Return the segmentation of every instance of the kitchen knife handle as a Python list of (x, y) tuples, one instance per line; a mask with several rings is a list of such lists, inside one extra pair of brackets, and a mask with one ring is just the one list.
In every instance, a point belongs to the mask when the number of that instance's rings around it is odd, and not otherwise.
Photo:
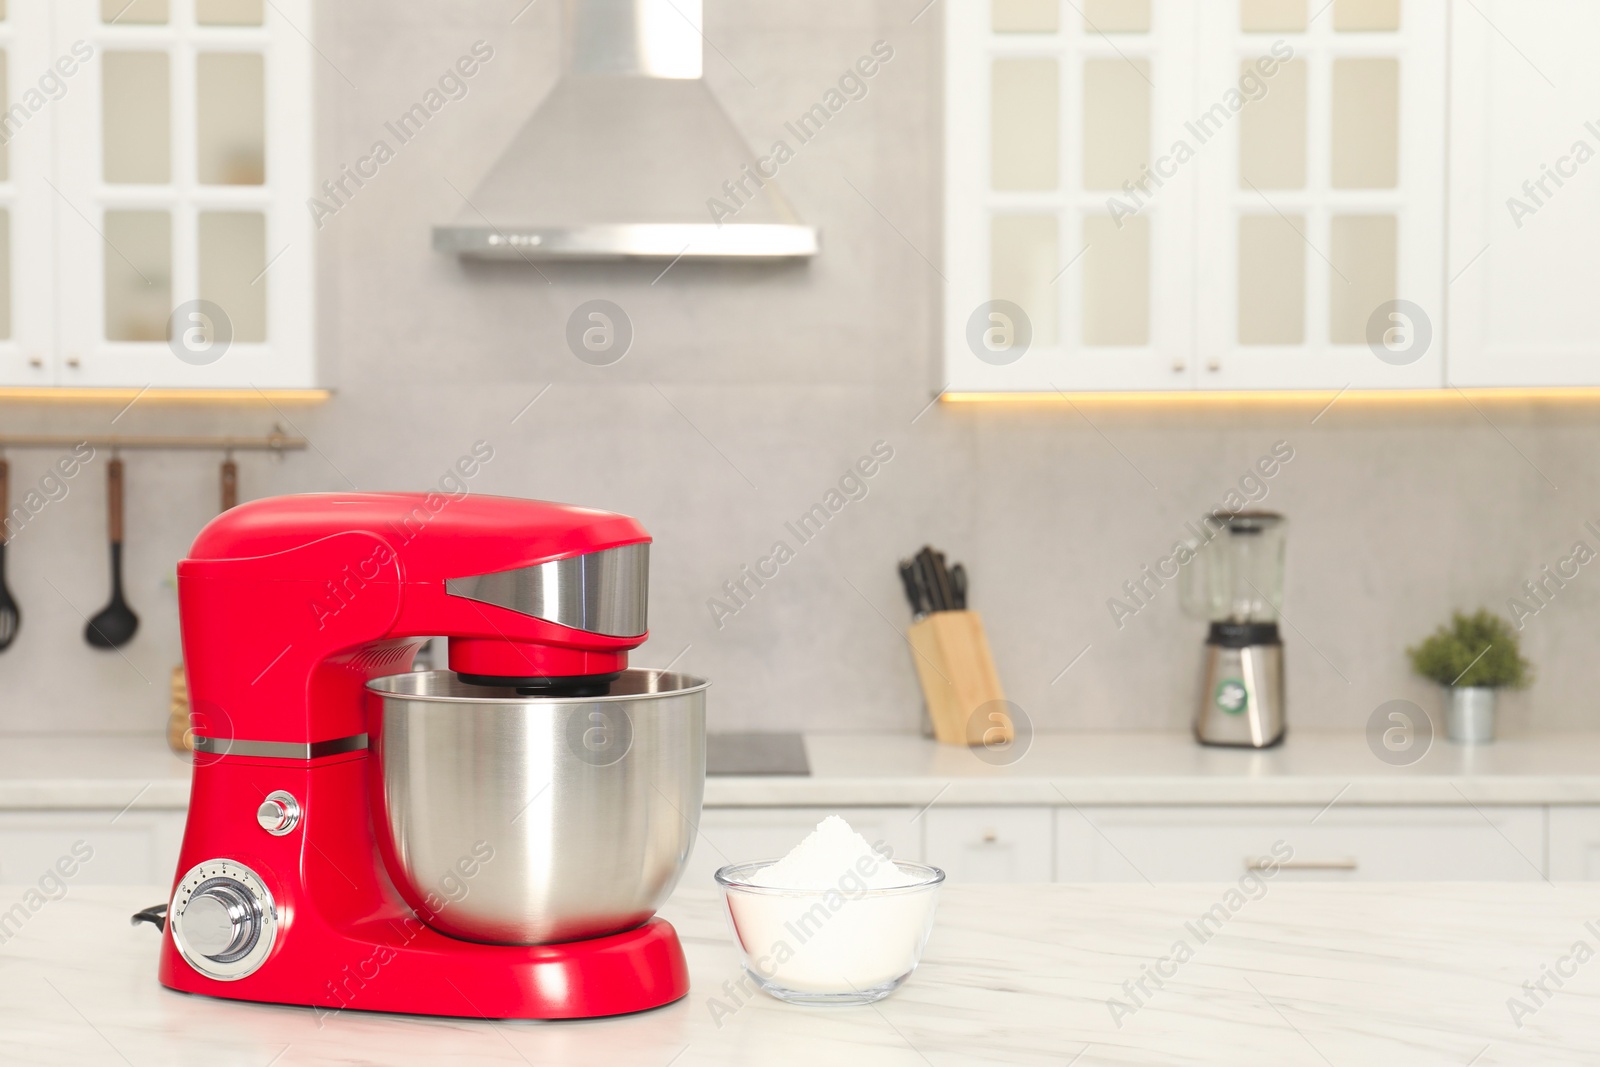
[(914, 616), (919, 617), (926, 613), (923, 606), (916, 580), (914, 564), (909, 560), (902, 560), (899, 564), (899, 572), (906, 595)]
[(949, 572), (955, 609), (960, 610), (967, 610), (967, 575), (963, 564), (958, 563), (951, 568)]
[(929, 612), (945, 610), (947, 605), (943, 601), (931, 547), (925, 546), (917, 555), (917, 561), (921, 583), (926, 593)]
[(913, 575), (919, 595), (919, 601), (923, 615), (930, 614), (937, 609), (933, 588), (929, 582), (927, 574), (921, 560), (913, 560)]
[(122, 461), (117, 457), (109, 461), (107, 477), (109, 540), (114, 544), (121, 544), (123, 540), (123, 500), (124, 490)]
[(953, 610), (957, 607), (952, 584), (945, 562), (945, 557), (943, 553), (935, 550), (931, 554), (934, 576), (937, 584), (942, 610)]

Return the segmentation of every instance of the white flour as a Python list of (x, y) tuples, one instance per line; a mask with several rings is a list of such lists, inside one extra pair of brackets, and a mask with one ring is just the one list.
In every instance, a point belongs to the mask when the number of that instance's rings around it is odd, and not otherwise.
[(755, 872), (750, 878), (752, 884), (775, 888), (802, 890), (859, 889), (855, 879), (847, 878), (852, 872), (871, 890), (911, 884), (895, 865), (873, 849), (867, 840), (839, 816), (830, 815), (817, 825), (816, 829), (782, 859)]
[(882, 892), (921, 884), (877, 851), (842, 818), (830, 815), (787, 856), (756, 871), (748, 880), (765, 890), (728, 892), (725, 898), (734, 934), (744, 950), (748, 968), (770, 983), (791, 991), (820, 994), (850, 994), (866, 990), (891, 988), (914, 970), (932, 924), (937, 886)]

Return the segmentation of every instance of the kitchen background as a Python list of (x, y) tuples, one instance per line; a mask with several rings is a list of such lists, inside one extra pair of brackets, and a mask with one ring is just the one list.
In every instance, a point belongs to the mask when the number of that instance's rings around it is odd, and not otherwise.
[[(917, 730), (921, 714), (895, 560), (930, 541), (967, 565), (1007, 692), (1041, 730), (1187, 730), (1205, 624), (1182, 615), (1173, 582), (1119, 628), (1107, 606), (1282, 441), (1294, 449), (1262, 503), (1291, 517), (1285, 632), (1291, 730), (1358, 730), (1379, 704), (1400, 696), (1433, 706), (1432, 685), (1411, 675), (1402, 652), (1457, 607), (1496, 609), (1571, 550), (1598, 509), (1600, 426), (1582, 403), (1304, 401), (929, 405), (940, 388), (942, 95), (940, 20), (911, 2), (711, 0), (705, 9), (706, 79), (749, 144), (764, 147), (881, 39), (895, 50), (868, 88), (786, 164), (778, 181), (802, 218), (823, 232), (815, 259), (774, 265), (469, 265), (430, 250), (429, 227), (448, 220), (557, 77), (560, 7), (551, 0), (396, 5), (344, 0), (316, 6), (317, 177), (333, 178), (480, 39), (495, 52), (452, 102), (316, 233), (318, 362), (334, 397), (325, 403), (3, 403), (6, 432), (263, 434), (278, 423), (313, 446), (285, 457), (239, 454), (243, 497), (313, 490), (430, 488), (480, 439), (495, 449), (471, 490), (578, 502), (638, 515), (655, 536), (650, 640), (635, 662), (677, 665), (713, 679), (712, 729)], [(106, 600), (103, 452), (11, 542), (9, 582), (25, 614), (19, 639), (0, 659), (0, 733), (158, 733), (165, 729), (168, 673), (179, 659), (173, 567), (217, 505), (215, 455), (128, 453), (128, 595), (144, 626), (121, 655), (84, 646), (82, 621)], [(1541, 669), (1533, 689), (1504, 698), (1505, 731), (1589, 726), (1593, 629), (1600, 591), (1586, 568), (1525, 626), (1525, 652)], [(576, 359), (564, 341), (569, 314), (596, 297), (621, 305), (635, 329), (626, 358), (599, 368)], [(786, 531), (881, 440), (894, 454), (807, 545)], [(707, 602), (783, 538), (796, 556), (720, 626)], [(59, 458), (53, 451), (11, 451), (13, 502)]]

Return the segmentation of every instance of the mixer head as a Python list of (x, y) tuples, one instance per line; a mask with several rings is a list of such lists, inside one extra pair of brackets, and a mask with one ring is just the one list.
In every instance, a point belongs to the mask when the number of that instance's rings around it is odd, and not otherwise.
[(360, 702), (341, 695), (305, 709), (306, 680), (328, 664), (348, 662), (367, 677), (394, 664), (367, 661), (441, 635), (449, 640), (448, 666), (467, 682), (557, 696), (598, 694), (628, 666), (628, 653), (646, 640), (649, 534), (629, 516), (557, 503), (471, 494), (452, 496), (436, 493), (338, 493), (282, 497), (242, 504), (209, 523), (179, 568), (180, 603), (191, 681), (227, 710), (238, 736), (315, 741), (360, 732)]
[[(580, 631), (616, 638), (640, 638), (647, 632), (648, 543), (635, 543), (520, 568), (446, 580), (447, 594), (494, 606)], [(622, 669), (590, 674), (560, 674), (528, 671), (515, 642), (483, 645), (470, 638), (451, 637), (451, 665), (463, 681), (475, 685), (516, 688), (522, 695), (578, 696), (602, 694)]]

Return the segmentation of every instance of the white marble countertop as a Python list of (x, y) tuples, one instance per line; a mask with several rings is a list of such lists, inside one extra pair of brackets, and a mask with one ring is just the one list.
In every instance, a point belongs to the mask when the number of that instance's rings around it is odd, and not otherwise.
[[(1420, 761), (1405, 767), (1390, 766), (1373, 755), (1363, 735), (1354, 733), (1294, 734), (1276, 750), (1252, 751), (1201, 747), (1186, 733), (1064, 733), (1036, 735), (1024, 755), (1007, 765), (986, 763), (976, 752), (905, 734), (816, 734), (805, 737), (813, 774), (805, 777), (711, 777), (704, 799), (708, 807), (917, 805), (939, 798), (940, 804), (1324, 804), (1338, 794), (1341, 804), (1533, 804), (1600, 803), (1600, 731), (1507, 738), (1482, 746), (1460, 746), (1439, 738)], [(0, 809), (183, 808), (188, 800), (189, 766), (154, 735), (9, 739), (0, 742)]]
[[(247, 1067), (378, 1064), (394, 1067), (456, 1063), (666, 1067), (841, 1064), (906, 1067), (1004, 1063), (1084, 1067), (1181, 1064), (1590, 1065), (1600, 1061), (1600, 957), (1600, 888), (1535, 884), (1366, 885), (1268, 882), (1260, 898), (1246, 901), (1203, 943), (1186, 924), (1223, 900), (1227, 886), (950, 886), (921, 968), (897, 994), (873, 1007), (801, 1008), (757, 995), (718, 1023), (708, 1003), (739, 970), (716, 899), (706, 891), (683, 891), (663, 910), (684, 936), (692, 983), (688, 998), (659, 1010), (616, 1019), (553, 1023), (441, 1019), (348, 1012), (321, 1019), (309, 1009), (214, 1000), (167, 991), (156, 982), (157, 934), (150, 926), (129, 927), (129, 913), (162, 897), (158, 887), (72, 887), (64, 899), (43, 905), (0, 948), (0, 1063)], [(1522, 985), (1560, 968), (1569, 974), (1535, 1005)], [(1172, 973), (1136, 997), (1123, 988), (1157, 966)], [(1160, 963), (1182, 940), (1193, 954), (1179, 965)], [(21, 898), (22, 887), (0, 887), (0, 911)], [(1578, 941), (1589, 947), (1584, 963), (1569, 957)], [(1529, 1011), (1513, 1019), (1510, 998), (1519, 998)], [(1112, 997), (1132, 1011), (1114, 1020)]]

